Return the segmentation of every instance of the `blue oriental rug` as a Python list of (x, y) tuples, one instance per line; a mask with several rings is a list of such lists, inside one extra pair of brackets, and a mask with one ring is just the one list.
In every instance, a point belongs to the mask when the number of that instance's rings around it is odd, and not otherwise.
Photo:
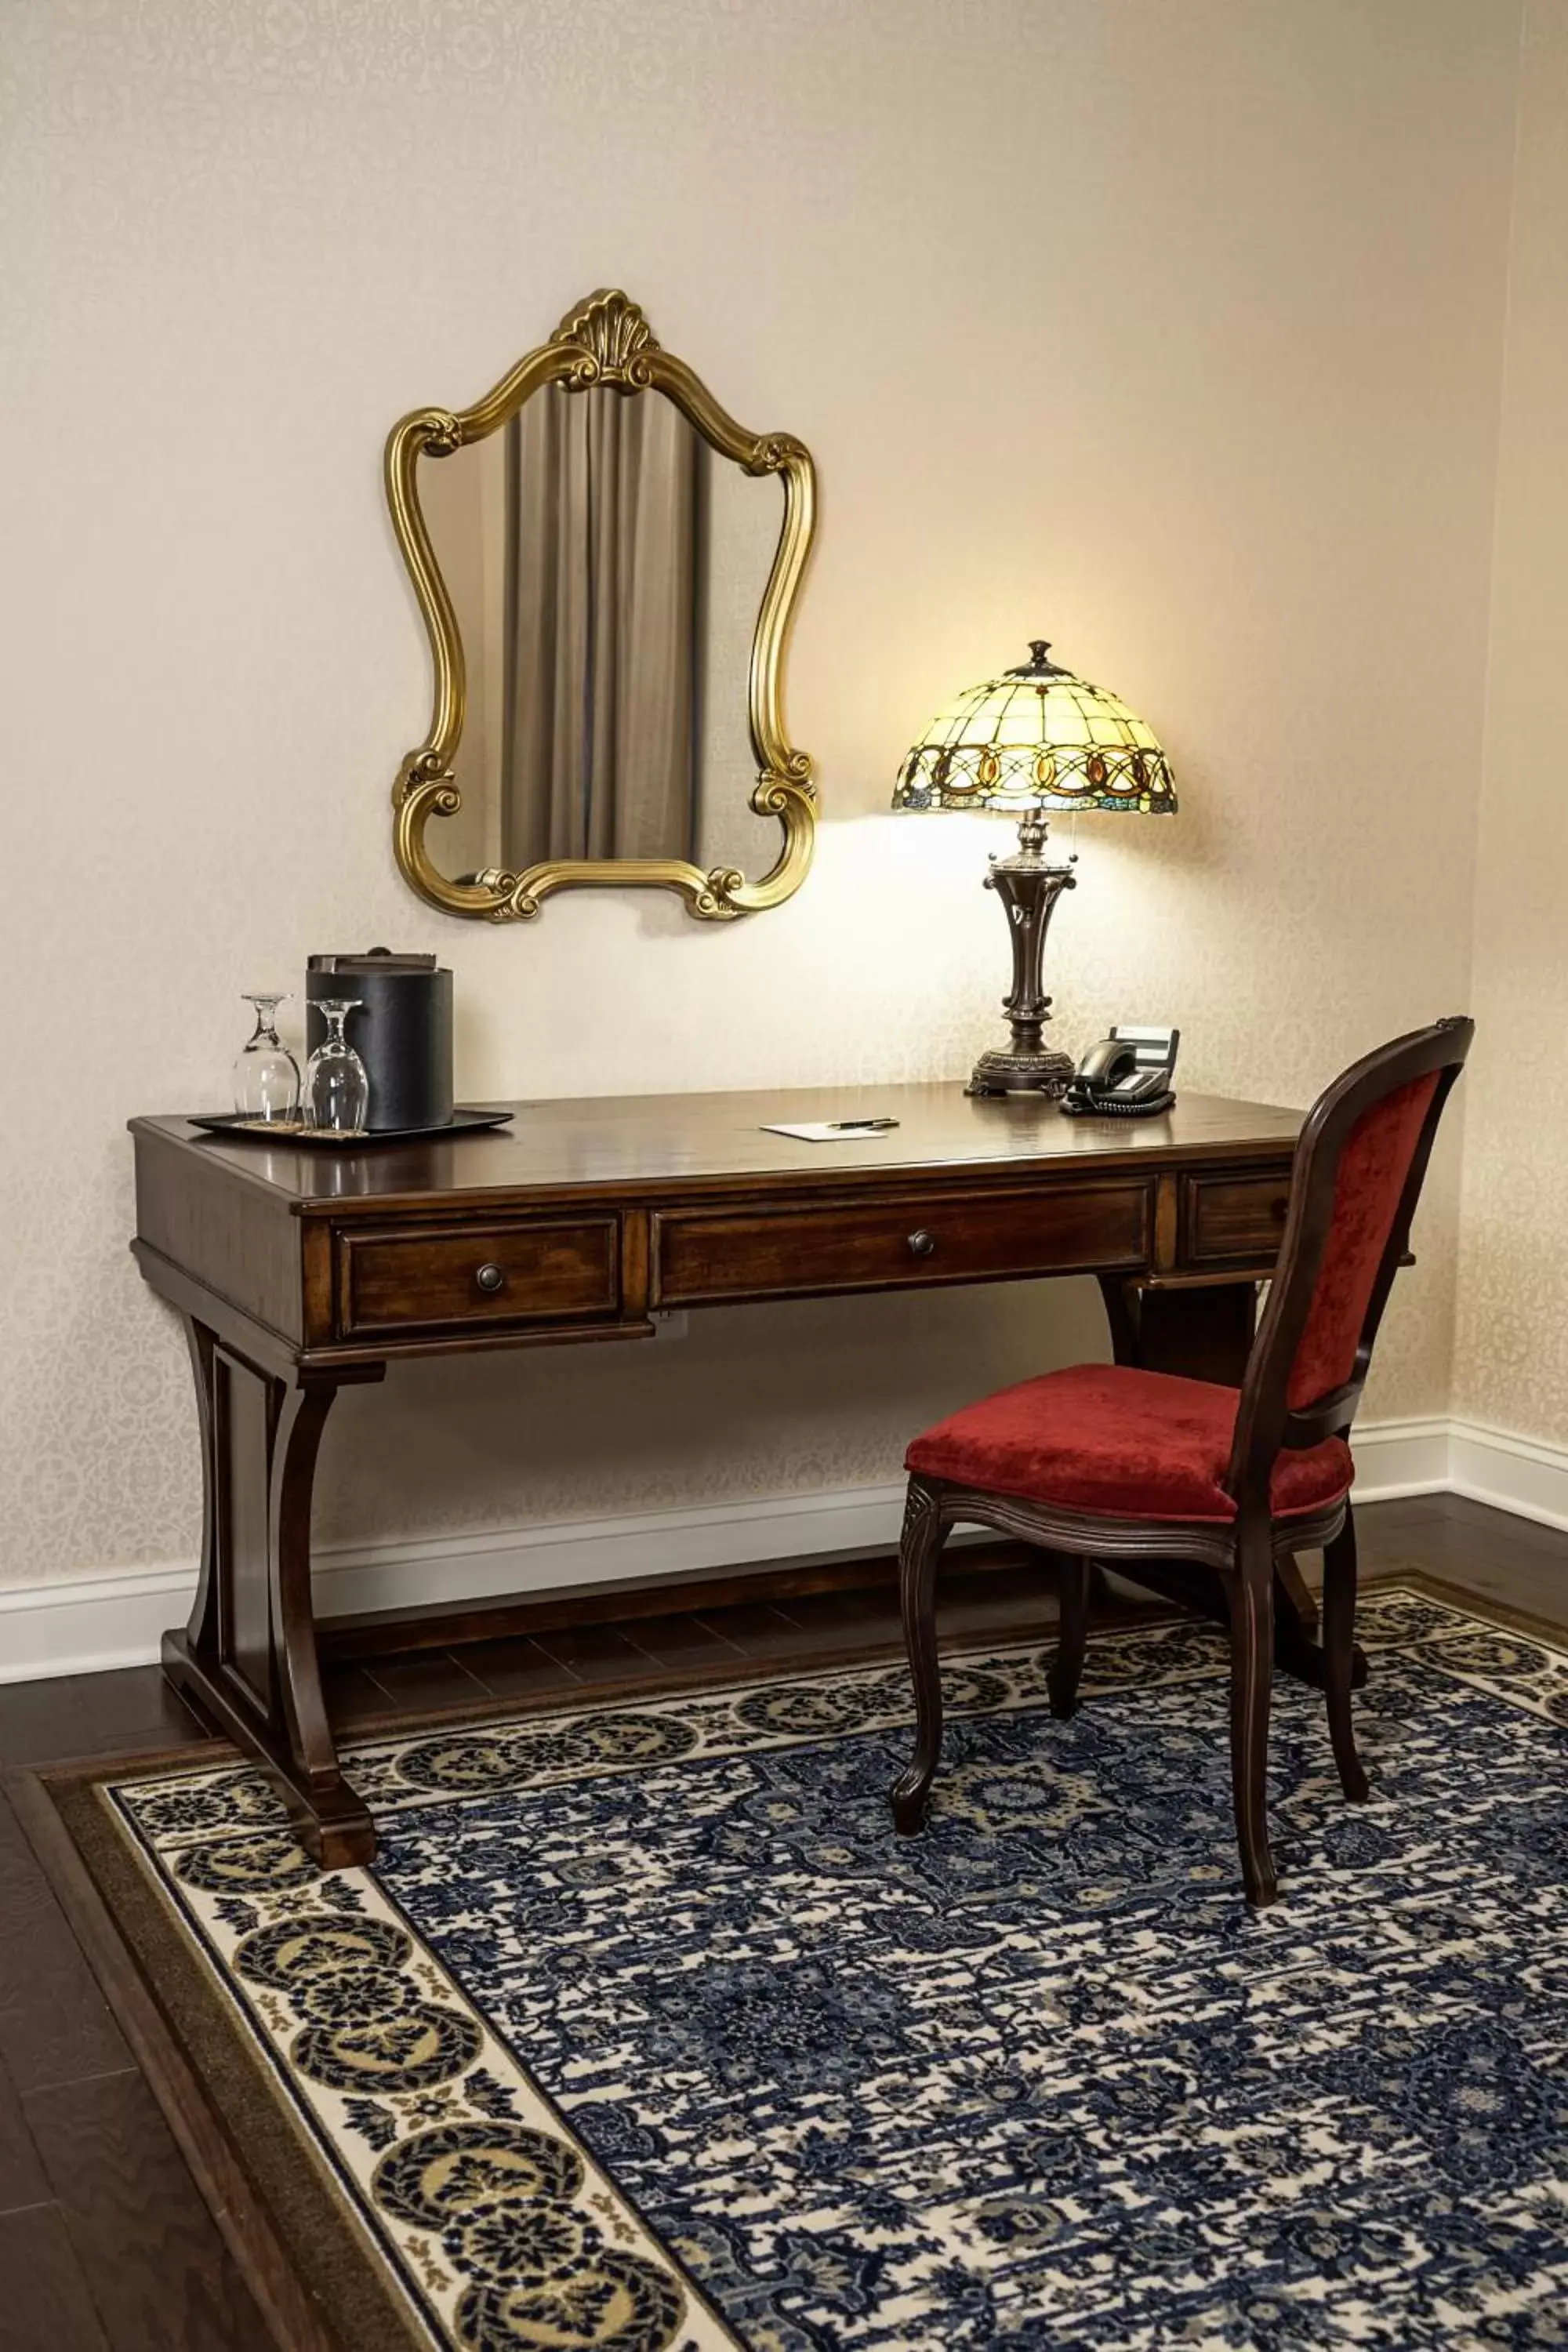
[(949, 1745), (927, 1832), (895, 1840), (886, 1794), (910, 1740), (905, 1674), (880, 1664), (402, 1737), (356, 1748), (348, 1760), (381, 1828), (374, 1870), (322, 1876), (294, 1844), (260, 1780), (235, 1766), (101, 1784), (90, 1797), (126, 1879), (155, 1895), (139, 1948), (236, 2116), (235, 2137), (284, 2203), (331, 2200), (342, 2227), (298, 2228), (290, 2249), (352, 2342), (552, 2352), (1035, 2352), (1033, 2348), (1568, 2347), (1568, 1654), (1414, 1592), (1383, 1591), (1363, 1612), (1373, 1671), (1357, 1718), (1374, 1801), (1342, 1802), (1319, 1696), (1290, 1683), (1278, 1689), (1271, 1783), (1281, 1903), (1256, 1916), (1241, 1902), (1230, 1833), (1225, 1643), (1188, 1622), (1092, 1639), (1079, 1715), (1054, 1721), (1037, 1647), (948, 1661)]

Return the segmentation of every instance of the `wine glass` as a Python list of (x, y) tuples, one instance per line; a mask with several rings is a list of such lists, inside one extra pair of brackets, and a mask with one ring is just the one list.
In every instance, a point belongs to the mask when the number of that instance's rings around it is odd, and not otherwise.
[(287, 992), (244, 993), (244, 1000), (255, 1008), (256, 1021), (253, 1034), (233, 1066), (236, 1111), (240, 1117), (261, 1123), (293, 1122), (298, 1117), (301, 1076), (294, 1055), (279, 1040), (276, 1024), (277, 1006), (286, 999)]
[(305, 1116), (308, 1125), (323, 1131), (346, 1135), (363, 1132), (369, 1105), (369, 1080), (363, 1063), (343, 1035), (347, 1013), (361, 1007), (363, 1000), (315, 999), (312, 1003), (327, 1023), (327, 1035), (310, 1057), (307, 1068), (304, 1097)]

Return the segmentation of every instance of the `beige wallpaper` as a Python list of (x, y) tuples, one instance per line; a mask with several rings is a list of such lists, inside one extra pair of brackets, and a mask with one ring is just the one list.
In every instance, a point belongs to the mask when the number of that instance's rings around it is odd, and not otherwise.
[(1568, 1015), (1568, 754), (1558, 725), (1568, 624), (1568, 6), (1563, 0), (1530, 0), (1521, 70), (1518, 160), (1512, 237), (1483, 803), (1477, 888), (1475, 1007), (1480, 1024), (1467, 1082), (1465, 1207), (1455, 1389), (1457, 1412), (1514, 1434), (1568, 1444), (1568, 1070), (1560, 1044)]
[[(1500, 383), (1518, 10), (1485, 0), (9, 0), (0, 161), (9, 240), (0, 345), (10, 604), (0, 643), (8, 740), (5, 892), (2, 1577), (13, 1582), (192, 1555), (197, 1525), (193, 1427), (178, 1334), (132, 1272), (128, 1114), (223, 1100), (243, 989), (294, 978), (316, 946), (438, 945), (458, 979), (461, 1087), (480, 1095), (960, 1075), (993, 1028), (1005, 969), (982, 820), (885, 814), (894, 763), (937, 701), (1044, 634), (1163, 730), (1184, 793), (1177, 824), (1081, 826), (1082, 887), (1062, 908), (1052, 958), (1063, 1041), (1081, 1048), (1117, 1015), (1180, 1021), (1187, 1083), (1300, 1102), (1354, 1050), (1465, 999)], [(378, 455), (389, 423), (416, 403), (469, 401), (590, 287), (624, 282), (741, 417), (800, 432), (820, 461), (825, 520), (791, 681), (794, 733), (816, 754), (826, 816), (816, 872), (787, 909), (713, 930), (652, 897), (557, 900), (526, 934), (452, 924), (416, 905), (392, 866), (386, 788), (426, 706), (422, 637), (382, 509)], [(322, 1531), (363, 1538), (883, 1479), (911, 1424), (982, 1387), (1100, 1342), (1080, 1292), (1019, 1290), (715, 1316), (683, 1342), (401, 1370), (378, 1400), (351, 1397), (327, 1439)], [(1375, 1402), (1384, 1414), (1440, 1410), (1447, 1393), (1454, 1152), (1426, 1214), (1422, 1266), (1392, 1315)]]

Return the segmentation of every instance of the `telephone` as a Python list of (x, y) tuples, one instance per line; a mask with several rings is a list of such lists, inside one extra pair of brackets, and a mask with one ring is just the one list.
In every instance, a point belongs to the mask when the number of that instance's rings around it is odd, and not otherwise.
[(1180, 1034), (1176, 1028), (1121, 1026), (1112, 1029), (1108, 1038), (1092, 1047), (1068, 1087), (1059, 1108), (1067, 1115), (1131, 1117), (1157, 1115), (1170, 1109), (1176, 1099), (1171, 1087)]

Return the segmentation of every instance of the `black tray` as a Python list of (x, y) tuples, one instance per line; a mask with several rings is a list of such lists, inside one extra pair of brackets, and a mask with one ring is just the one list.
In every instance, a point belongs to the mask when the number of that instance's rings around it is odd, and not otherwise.
[(511, 1108), (460, 1107), (456, 1108), (448, 1123), (416, 1128), (340, 1134), (279, 1122), (253, 1121), (237, 1113), (189, 1115), (188, 1123), (228, 1139), (263, 1144), (298, 1146), (320, 1150), (357, 1151), (387, 1143), (495, 1129), (513, 1118)]

